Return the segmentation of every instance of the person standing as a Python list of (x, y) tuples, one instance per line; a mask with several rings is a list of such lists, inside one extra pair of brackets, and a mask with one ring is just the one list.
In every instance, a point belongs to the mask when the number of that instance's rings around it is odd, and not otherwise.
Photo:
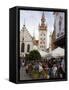
[(62, 68), (61, 63), (58, 67), (57, 74), (58, 72), (58, 78), (64, 78), (65, 77), (65, 73)]
[(54, 78), (58, 77), (57, 76), (57, 67), (55, 63), (52, 68), (53, 79)]

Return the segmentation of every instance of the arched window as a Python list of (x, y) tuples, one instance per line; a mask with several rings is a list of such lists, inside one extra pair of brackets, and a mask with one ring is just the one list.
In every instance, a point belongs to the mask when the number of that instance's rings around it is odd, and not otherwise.
[(21, 48), (21, 52), (24, 52), (24, 49), (25, 45), (26, 44), (22, 43)]
[(27, 48), (27, 52), (31, 51), (30, 50), (30, 45), (28, 43)]

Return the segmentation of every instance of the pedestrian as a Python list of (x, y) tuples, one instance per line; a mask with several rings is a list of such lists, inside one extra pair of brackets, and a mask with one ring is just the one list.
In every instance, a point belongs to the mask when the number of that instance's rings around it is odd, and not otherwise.
[(27, 74), (28, 72), (28, 66), (27, 64), (25, 68), (26, 72)]
[(61, 58), (62, 62), (61, 60), (61, 66), (63, 70), (64, 71), (65, 71), (65, 67), (64, 58)]
[(53, 79), (54, 78), (58, 77), (57, 76), (57, 67), (55, 63), (52, 68)]
[(42, 64), (40, 62), (39, 64), (39, 72), (42, 72), (43, 70)]
[(23, 68), (25, 64), (23, 60), (22, 65)]
[(34, 70), (37, 71), (39, 70), (39, 63), (37, 61), (34, 66)]
[(61, 63), (58, 67), (57, 74), (58, 72), (58, 78), (64, 78), (65, 77), (65, 73), (62, 68), (61, 65)]

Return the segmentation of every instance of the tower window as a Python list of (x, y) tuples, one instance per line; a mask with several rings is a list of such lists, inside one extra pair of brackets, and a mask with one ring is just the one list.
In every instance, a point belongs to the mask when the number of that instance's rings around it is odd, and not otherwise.
[(45, 37), (45, 34), (44, 35)]
[(44, 44), (46, 43), (44, 42), (43, 42)]
[(44, 39), (45, 41), (45, 38)]
[(42, 37), (42, 34), (41, 35)]
[(41, 38), (40, 38), (41, 40), (43, 39)]
[(42, 44), (42, 42), (39, 43)]
[(25, 47), (24, 43), (22, 43), (21, 48), (21, 52), (24, 52), (24, 47)]
[(28, 43), (27, 48), (27, 52), (31, 51), (30, 50), (30, 45)]

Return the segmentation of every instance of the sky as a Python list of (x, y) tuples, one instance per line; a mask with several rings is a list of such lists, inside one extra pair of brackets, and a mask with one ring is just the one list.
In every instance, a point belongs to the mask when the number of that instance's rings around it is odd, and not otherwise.
[(46, 22), (45, 20), (45, 24), (47, 25), (47, 38), (48, 44), (47, 42), (48, 45), (46, 46), (49, 46), (49, 36), (50, 32), (52, 32), (54, 28), (53, 25), (54, 27), (54, 17), (53, 12), (47, 11), (38, 11), (24, 10), (20, 10), (20, 30), (21, 30), (25, 22), (25, 24), (27, 29), (31, 35), (32, 37), (34, 35), (36, 39), (39, 39), (39, 27), (38, 27), (41, 22), (42, 13), (44, 12)]

